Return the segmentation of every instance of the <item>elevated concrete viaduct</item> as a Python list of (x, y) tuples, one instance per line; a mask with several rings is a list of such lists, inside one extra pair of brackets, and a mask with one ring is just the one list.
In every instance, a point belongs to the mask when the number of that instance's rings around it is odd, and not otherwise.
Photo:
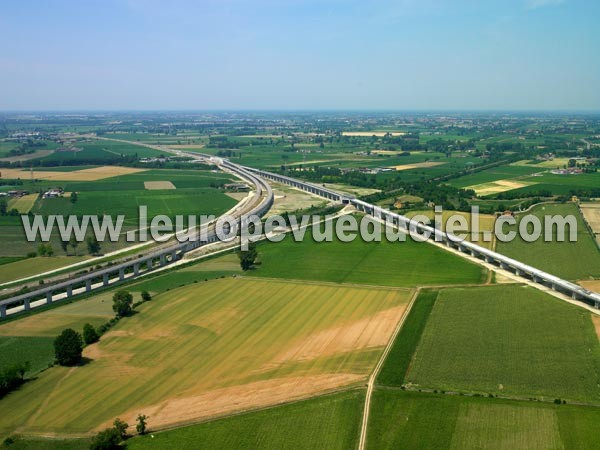
[[(201, 240), (199, 231), (194, 238), (185, 242), (172, 244), (143, 255), (137, 259), (131, 260), (78, 275), (70, 279), (54, 284), (38, 287), (34, 290), (0, 301), (0, 319), (6, 318), (9, 314), (13, 314), (52, 303), (58, 300), (84, 294), (138, 277), (152, 271), (157, 268), (166, 266), (182, 258), (184, 254), (200, 247), (218, 241), (214, 226), (206, 232), (206, 239)], [(274, 199), (270, 185), (259, 177), (242, 167), (224, 160), (222, 166), (254, 186), (257, 203), (250, 209), (233, 213), (238, 221), (244, 215), (262, 217), (272, 206)]]
[(385, 219), (399, 227), (408, 230), (414, 230), (420, 233), (427, 233), (430, 239), (444, 244), (513, 273), (518, 276), (545, 286), (553, 290), (569, 296), (573, 299), (583, 302), (600, 310), (600, 294), (594, 292), (511, 258), (478, 245), (467, 241), (461, 241), (457, 236), (447, 233), (425, 224), (413, 222), (408, 218), (377, 206), (319, 186), (288, 177), (256, 169), (245, 168), (264, 178), (295, 187), (335, 201), (352, 204), (357, 210), (381, 219)]

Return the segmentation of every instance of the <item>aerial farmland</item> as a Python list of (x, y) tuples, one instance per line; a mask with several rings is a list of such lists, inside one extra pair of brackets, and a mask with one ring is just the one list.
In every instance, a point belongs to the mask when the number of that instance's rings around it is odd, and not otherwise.
[(572, 450), (600, 448), (600, 102), (598, 54), (600, 3), (570, 0), (410, 1), (174, 1), (44, 2), (26, 0), (4, 3), (0, 20), (0, 419), (0, 450), (419, 450)]

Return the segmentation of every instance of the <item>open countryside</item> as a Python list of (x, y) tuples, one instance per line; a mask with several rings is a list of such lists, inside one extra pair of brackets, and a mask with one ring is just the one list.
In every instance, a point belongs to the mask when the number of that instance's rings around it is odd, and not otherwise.
[(569, 0), (411, 1), (188, 1), (45, 2), (3, 2), (0, 23), (0, 275), (0, 450), (591, 450), (600, 448), (600, 175), (599, 2)]

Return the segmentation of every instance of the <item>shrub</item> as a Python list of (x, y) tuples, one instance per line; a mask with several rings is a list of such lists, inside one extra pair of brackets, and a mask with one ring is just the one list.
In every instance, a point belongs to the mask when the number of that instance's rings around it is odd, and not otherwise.
[(151, 294), (147, 291), (142, 291), (141, 294), (142, 299), (144, 302), (149, 301), (152, 299)]
[(99, 336), (95, 328), (91, 324), (87, 323), (86, 323), (83, 328), (83, 339), (86, 345), (88, 345), (98, 341), (99, 337)]
[(97, 434), (92, 440), (90, 447), (91, 450), (113, 450), (121, 448), (119, 444), (122, 440), (120, 435), (117, 429), (113, 428), (109, 428), (102, 431)]

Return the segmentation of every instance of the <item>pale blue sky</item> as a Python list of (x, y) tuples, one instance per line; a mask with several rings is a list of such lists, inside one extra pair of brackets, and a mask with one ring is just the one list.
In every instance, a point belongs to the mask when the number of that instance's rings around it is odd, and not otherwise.
[(372, 0), (197, 0), (103, 0), (99, 1), (39, 0), (4, 0), (0, 9), (0, 110), (83, 109), (365, 109), (600, 110), (600, 2), (593, 0)]

